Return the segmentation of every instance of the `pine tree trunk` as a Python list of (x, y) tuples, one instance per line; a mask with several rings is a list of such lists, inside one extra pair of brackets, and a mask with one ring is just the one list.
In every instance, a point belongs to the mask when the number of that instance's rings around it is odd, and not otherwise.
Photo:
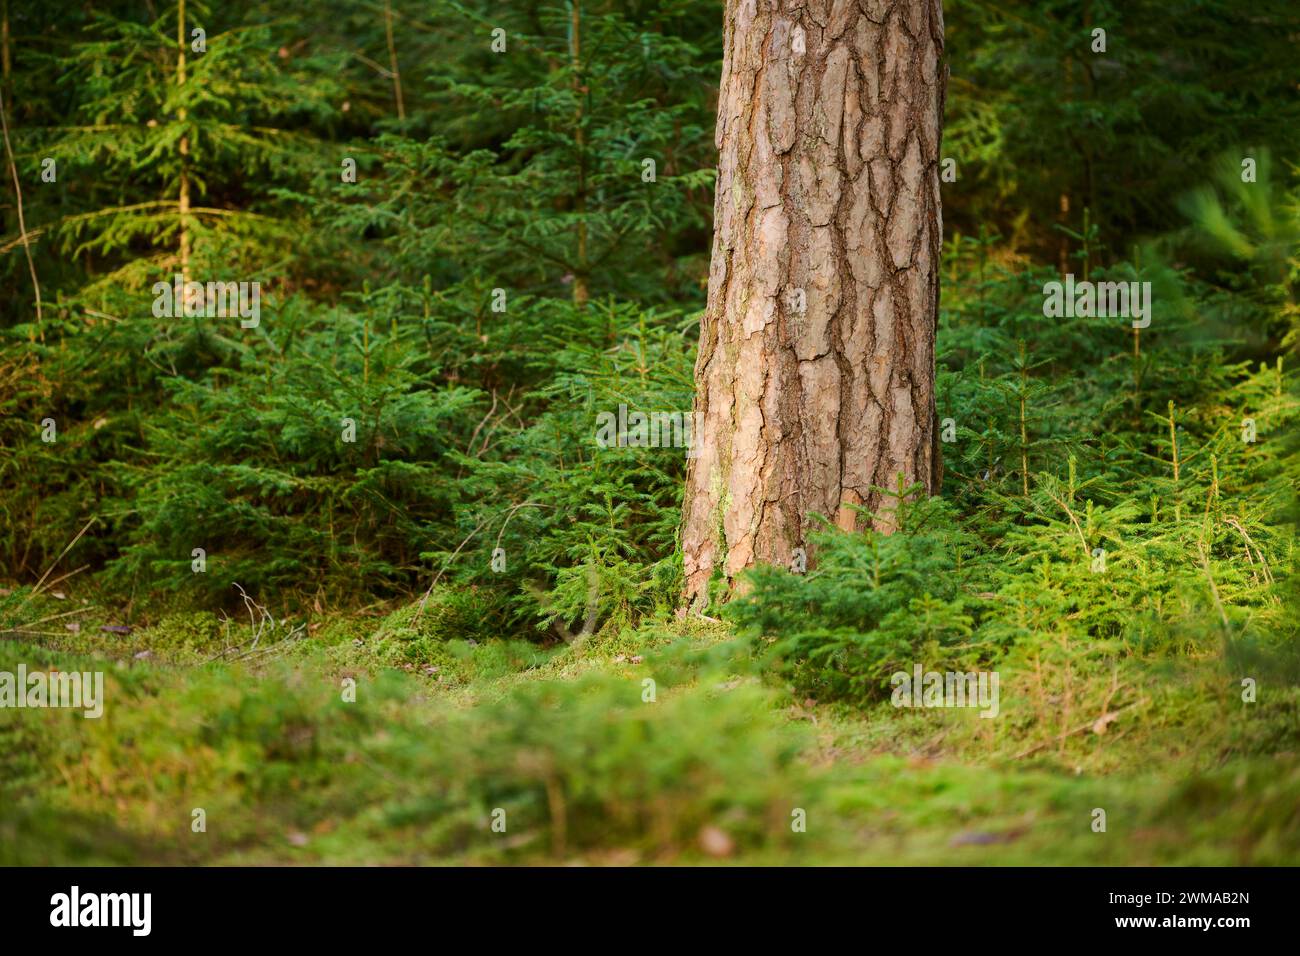
[[(756, 562), (787, 564), (796, 548), (806, 548), (815, 512), (849, 530), (864, 525), (853, 504), (887, 511), (891, 505), (872, 487), (897, 488), (899, 479), (934, 493), (940, 479), (934, 392), (934, 350), (941, 238), (939, 150), (946, 75), (941, 0), (727, 0), (724, 57), (716, 136), (719, 158), (710, 282), (695, 374), (694, 455), (688, 470), (683, 525), (687, 601), (699, 601), (716, 570), (729, 580)], [(886, 513), (875, 524), (888, 531)]]

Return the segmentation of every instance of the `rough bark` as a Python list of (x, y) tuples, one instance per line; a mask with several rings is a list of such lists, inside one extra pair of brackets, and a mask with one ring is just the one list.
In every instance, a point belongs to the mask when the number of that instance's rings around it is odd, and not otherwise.
[[(939, 151), (946, 76), (941, 0), (726, 0), (724, 62), (715, 135), (719, 154), (711, 270), (695, 375), (694, 452), (688, 471), (683, 524), (687, 600), (703, 598), (715, 568), (730, 580), (755, 562), (788, 563), (795, 548), (806, 548), (814, 512), (850, 529), (863, 525), (852, 505), (888, 510), (878, 489), (917, 482), (936, 492), (939, 476), (934, 397), (934, 338), (938, 306), (941, 233)], [(887, 513), (876, 525), (888, 529)]]

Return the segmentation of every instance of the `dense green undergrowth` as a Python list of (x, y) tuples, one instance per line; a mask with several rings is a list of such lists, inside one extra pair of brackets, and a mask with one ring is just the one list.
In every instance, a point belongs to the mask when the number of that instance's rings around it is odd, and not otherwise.
[[(818, 533), (805, 569), (757, 567), (734, 599), (679, 616), (684, 448), (597, 442), (601, 415), (689, 413), (712, 220), (715, 104), (722, 38), (715, 6), (664, 0), (586, 4), (387, 3), (395, 33), (365, 4), (240, 0), (215, 7), (102, 3), (15, 11), (13, 61), (2, 85), (30, 244), (19, 238), (15, 202), (1, 207), (0, 402), (0, 668), (104, 671), (105, 716), (0, 707), (0, 863), (286, 863), (1293, 863), (1300, 861), (1300, 554), (1296, 548), (1300, 334), (1300, 129), (1288, 40), (1299, 28), (1291, 4), (1136, 2), (1088, 7), (1116, 41), (1103, 61), (1087, 53), (1079, 5), (1041, 0), (1024, 19), (979, 2), (946, 4), (951, 81), (943, 148), (961, 173), (942, 183), (945, 225), (936, 367), (944, 487), (931, 501), (891, 488), (895, 535)], [(198, 278), (260, 282), (260, 322), (155, 315), (153, 284), (183, 269)], [(999, 675), (999, 713), (894, 707), (893, 675), (915, 668)], [(1149, 325), (1116, 315), (1050, 316), (1044, 287), (1067, 272), (1081, 281), (1150, 283)], [(179, 81), (176, 28), (198, 24), (211, 42)], [(511, 54), (489, 51), (487, 23), (503, 25)], [(373, 66), (401, 61), (401, 85)]]

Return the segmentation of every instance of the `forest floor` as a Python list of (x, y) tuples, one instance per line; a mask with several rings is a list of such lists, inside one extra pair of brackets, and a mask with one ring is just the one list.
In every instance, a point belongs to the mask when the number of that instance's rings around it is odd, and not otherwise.
[(25, 621), (63, 615), (0, 641), (0, 672), (39, 668), (104, 673), (104, 715), (96, 720), (68, 710), (0, 708), (0, 864), (686, 864), (1294, 864), (1300, 861), (1300, 761), (1295, 753), (1300, 692), (1261, 685), (1257, 702), (1247, 703), (1217, 660), (1129, 660), (1110, 674), (1100, 713), (1073, 707), (1087, 695), (1046, 689), (1041, 665), (1003, 671), (1002, 714), (988, 721), (972, 710), (851, 709), (792, 698), (756, 675), (723, 625), (672, 620), (549, 650), (522, 642), (425, 642), (411, 606), (385, 616), (328, 616), (294, 627), (255, 617), (240, 624), (205, 613), (168, 616), (152, 627), (107, 632), (115, 618), (75, 597), (40, 597), (22, 610)]

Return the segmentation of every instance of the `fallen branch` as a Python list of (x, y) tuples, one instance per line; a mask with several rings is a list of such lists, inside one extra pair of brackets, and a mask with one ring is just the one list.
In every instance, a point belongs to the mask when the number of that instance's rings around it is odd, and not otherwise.
[(1104, 719), (1108, 724), (1118, 717), (1121, 713), (1148, 702), (1148, 698), (1143, 698), (1114, 712), (1103, 713), (1101, 717), (1064, 732), (1052, 738), (1035, 745), (1015, 755), (1012, 759), (1018, 760), (1031, 755), (1045, 748), (1077, 734), (1093, 728)]

